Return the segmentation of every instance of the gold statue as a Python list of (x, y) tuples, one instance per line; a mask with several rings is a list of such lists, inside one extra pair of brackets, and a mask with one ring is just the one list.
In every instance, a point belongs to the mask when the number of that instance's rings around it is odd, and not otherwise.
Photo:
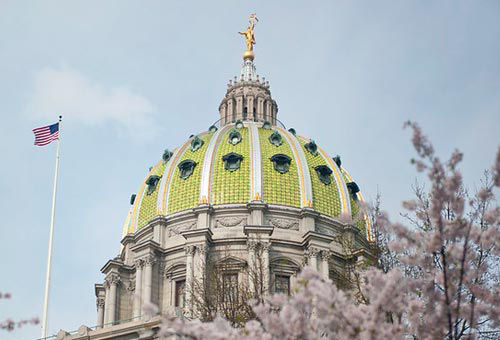
[(257, 17), (255, 13), (250, 15), (249, 20), (249, 24), (250, 24), (245, 32), (237, 32), (240, 34), (245, 36), (247, 48), (247, 52), (246, 50), (243, 55), (244, 59), (249, 59), (253, 60), (254, 56), (253, 51), (253, 46), (256, 42), (255, 40), (254, 33), (255, 21), (259, 22)]

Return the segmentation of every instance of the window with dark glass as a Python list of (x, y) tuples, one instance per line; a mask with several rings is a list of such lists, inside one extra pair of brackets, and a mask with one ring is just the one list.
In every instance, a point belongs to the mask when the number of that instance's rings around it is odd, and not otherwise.
[(281, 275), (276, 275), (275, 278), (275, 293), (280, 293), (288, 295), (290, 295), (290, 278), (289, 276)]
[(175, 281), (175, 306), (178, 307), (185, 307), (185, 280), (177, 280), (179, 281)]
[(238, 279), (238, 274), (236, 273), (224, 273), (223, 276), (224, 298), (225, 301), (237, 301)]

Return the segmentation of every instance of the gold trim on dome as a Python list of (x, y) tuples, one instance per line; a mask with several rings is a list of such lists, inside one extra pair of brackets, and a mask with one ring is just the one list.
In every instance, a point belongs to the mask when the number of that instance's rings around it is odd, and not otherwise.
[[(293, 138), (296, 136), (291, 136), (288, 134), (289, 132), (279, 127), (275, 127), (279, 130), (284, 134), (286, 139), (287, 139), (288, 143), (292, 149), (296, 161), (299, 164), (298, 169), (298, 174), (300, 179), (301, 199), (301, 206), (304, 207), (308, 206), (307, 194), (306, 190), (305, 175), (303, 166), (299, 152), (295, 144), (291, 138)], [(311, 206), (312, 208), (312, 201)]]
[[(221, 140), (227, 133), (230, 128), (230, 125), (225, 125), (220, 131), (220, 133), (215, 141), (215, 147), (214, 147), (210, 161), (209, 177), (208, 182), (208, 196), (207, 203), (211, 203), (212, 199), (212, 189), (213, 173), (213, 169), (216, 161), (215, 160), (216, 157), (221, 144)], [(201, 186), (200, 189), (201, 191)]]
[(318, 149), (325, 160), (329, 163), (332, 168), (334, 172), (337, 185), (339, 191), (340, 191), (341, 195), (341, 199), (342, 203), (341, 212), (351, 214), (351, 211), (349, 203), (349, 199), (347, 195), (346, 196), (345, 187), (344, 189), (345, 184), (343, 180), (341, 175), (339, 174), (337, 169), (338, 167), (334, 162), (323, 149), (319, 146), (318, 145)]
[[(137, 197), (136, 196), (134, 212), (131, 225), (129, 231), (129, 233), (134, 233), (136, 230), (137, 225), (138, 227), (138, 220), (142, 203), (142, 201), (144, 197), (145, 181), (143, 181), (140, 191)], [(160, 161), (148, 172), (146, 178), (148, 178), (151, 174), (155, 172), (162, 163), (162, 161)], [(130, 229), (131, 229), (133, 230), (131, 232)]]
[[(371, 224), (368, 213), (365, 213), (365, 219), (367, 230), (367, 235), (368, 241), (372, 242), (374, 241), (372, 233), (372, 229)], [(343, 172), (350, 182), (354, 181), (345, 168), (341, 167), (340, 167), (342, 172)], [(361, 191), (360, 190), (357, 194), (362, 202), (365, 202), (363, 195), (362, 196)]]

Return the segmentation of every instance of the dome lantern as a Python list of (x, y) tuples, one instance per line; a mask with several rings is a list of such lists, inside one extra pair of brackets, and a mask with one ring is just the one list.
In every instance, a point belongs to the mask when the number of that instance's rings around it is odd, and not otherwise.
[(255, 42), (254, 32), (255, 24), (258, 20), (254, 14), (252, 14), (246, 31), (237, 33), (245, 36), (247, 49), (243, 54), (243, 63), (239, 78), (237, 77), (229, 81), (226, 94), (219, 106), (220, 120), (220, 126), (234, 123), (239, 120), (244, 121), (263, 122), (269, 122), (275, 126), (277, 122), (277, 116), (278, 106), (271, 96), (269, 83), (263, 76), (262, 80), (257, 73), (254, 61), (254, 55), (253, 46)]

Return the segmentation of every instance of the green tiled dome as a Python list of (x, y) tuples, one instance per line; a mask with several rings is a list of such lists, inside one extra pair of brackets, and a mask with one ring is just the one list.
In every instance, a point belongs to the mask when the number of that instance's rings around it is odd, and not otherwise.
[[(127, 221), (125, 233), (133, 233), (146, 225), (150, 220), (159, 215), (170, 215), (190, 210), (200, 205), (208, 204), (216, 207), (221, 205), (242, 204), (254, 201), (260, 201), (269, 205), (284, 206), (295, 208), (312, 208), (322, 215), (336, 219), (341, 215), (355, 216), (359, 210), (359, 201), (363, 199), (360, 192), (349, 192), (347, 184), (353, 180), (347, 172), (334, 161), (324, 150), (309, 139), (290, 132), (282, 128), (259, 122), (245, 122), (241, 124), (227, 124), (218, 130), (213, 127), (208, 131), (192, 137), (182, 145), (174, 150), (168, 160), (161, 159), (148, 173), (131, 208)], [(364, 235), (369, 235), (370, 226), (367, 218), (363, 218), (355, 224)], [(325, 177), (321, 177), (322, 169)]]

